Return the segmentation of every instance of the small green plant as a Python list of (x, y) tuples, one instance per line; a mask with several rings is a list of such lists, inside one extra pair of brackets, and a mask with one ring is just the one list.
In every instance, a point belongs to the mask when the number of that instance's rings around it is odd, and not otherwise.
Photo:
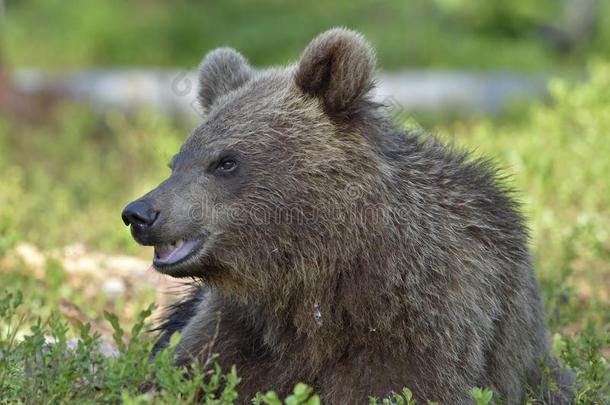
[(381, 400), (374, 397), (369, 397), (369, 405), (415, 405), (416, 402), (410, 389), (405, 387), (400, 393), (393, 393), (388, 397)]
[(303, 383), (297, 383), (293, 389), (293, 393), (288, 396), (282, 401), (275, 392), (271, 391), (264, 394), (261, 393), (257, 394), (253, 401), (255, 405), (320, 405), (320, 399), (318, 395), (313, 394), (313, 388)]
[(477, 405), (490, 405), (493, 397), (493, 393), (492, 391), (488, 389), (475, 387), (471, 391), (471, 395), (472, 397), (475, 401)]
[[(38, 318), (31, 320), (21, 309), (24, 302), (22, 293), (5, 291), (0, 297), (0, 390), (3, 400), (12, 403), (55, 403), (62, 402), (95, 403), (122, 402), (132, 404), (150, 403), (187, 404), (200, 401), (210, 405), (232, 405), (237, 398), (236, 388), (240, 380), (234, 367), (226, 373), (216, 364), (205, 368), (194, 365), (188, 369), (174, 365), (172, 352), (179, 340), (179, 335), (173, 336), (167, 349), (160, 351), (154, 359), (150, 360), (153, 340), (144, 332), (147, 328), (146, 320), (152, 313), (152, 306), (141, 312), (130, 332), (130, 340), (125, 339), (126, 334), (115, 315), (107, 313), (106, 318), (112, 326), (114, 342), (118, 348), (117, 356), (108, 356), (100, 351), (101, 335), (92, 332), (90, 324), (80, 324), (75, 328), (70, 328), (55, 312), (47, 319)], [(295, 390), (295, 395), (301, 399), (302, 390)], [(31, 321), (29, 332), (23, 331)], [(291, 401), (286, 404), (299, 404), (303, 403)], [(312, 405), (316, 402), (303, 402)]]

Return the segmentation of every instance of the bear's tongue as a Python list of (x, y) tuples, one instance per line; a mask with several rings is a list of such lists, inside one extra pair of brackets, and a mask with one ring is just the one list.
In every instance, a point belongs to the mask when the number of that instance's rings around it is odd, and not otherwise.
[(192, 252), (192, 250), (196, 244), (196, 241), (185, 241), (181, 239), (175, 242), (169, 244), (157, 245), (154, 246), (155, 256), (154, 261), (158, 263), (165, 264), (169, 264), (174, 263), (182, 259)]

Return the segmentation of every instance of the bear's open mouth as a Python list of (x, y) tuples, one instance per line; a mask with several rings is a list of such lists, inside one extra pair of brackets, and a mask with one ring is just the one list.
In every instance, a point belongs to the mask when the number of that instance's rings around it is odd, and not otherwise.
[(153, 265), (156, 267), (165, 266), (175, 264), (189, 257), (200, 248), (203, 242), (202, 238), (198, 238), (196, 239), (188, 240), (180, 239), (172, 243), (156, 245), (154, 247), (154, 254)]

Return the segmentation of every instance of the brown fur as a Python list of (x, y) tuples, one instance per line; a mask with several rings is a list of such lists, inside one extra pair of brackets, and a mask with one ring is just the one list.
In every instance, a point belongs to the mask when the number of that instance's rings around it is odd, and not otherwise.
[[(160, 347), (176, 329), (184, 333), (176, 354), (181, 363), (204, 359), (211, 340), (220, 364), (226, 369), (235, 363), (243, 380), (239, 387), (241, 401), (246, 404), (257, 391), (274, 390), (286, 395), (299, 380), (313, 386), (326, 404), (364, 404), (369, 395), (383, 396), (409, 386), (419, 401), (434, 400), (449, 404), (469, 404), (472, 386), (489, 387), (507, 404), (519, 404), (528, 389), (541, 383), (539, 362), (548, 359), (547, 339), (537, 285), (534, 281), (524, 222), (507, 190), (498, 182), (496, 172), (486, 161), (472, 159), (429, 138), (397, 129), (366, 96), (372, 85), (374, 54), (359, 34), (337, 28), (320, 35), (306, 49), (296, 66), (256, 72), (233, 50), (214, 51), (206, 57), (201, 69), (201, 102), (208, 114), (174, 159), (172, 177), (141, 199), (160, 211), (158, 225), (146, 231), (135, 229), (133, 234), (141, 243), (156, 244), (199, 236), (205, 241), (201, 249), (175, 266), (158, 269), (169, 274), (199, 278), (208, 288), (197, 289), (186, 303), (168, 314)], [(214, 162), (230, 151), (239, 168), (229, 175), (219, 175)]]

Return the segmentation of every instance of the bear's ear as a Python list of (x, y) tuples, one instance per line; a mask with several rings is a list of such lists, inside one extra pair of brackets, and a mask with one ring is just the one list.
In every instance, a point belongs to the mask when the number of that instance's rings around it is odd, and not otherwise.
[(298, 64), (295, 75), (295, 81), (298, 87), (305, 93), (321, 98), (328, 113), (343, 115), (373, 87), (373, 77), (375, 65), (375, 57), (372, 49), (359, 33), (345, 29), (332, 29), (321, 34), (312, 41), (305, 49)]
[(199, 88), (198, 99), (202, 108), (207, 111), (219, 97), (244, 85), (252, 77), (252, 70), (244, 57), (232, 48), (218, 48), (208, 53), (203, 60), (199, 69)]

